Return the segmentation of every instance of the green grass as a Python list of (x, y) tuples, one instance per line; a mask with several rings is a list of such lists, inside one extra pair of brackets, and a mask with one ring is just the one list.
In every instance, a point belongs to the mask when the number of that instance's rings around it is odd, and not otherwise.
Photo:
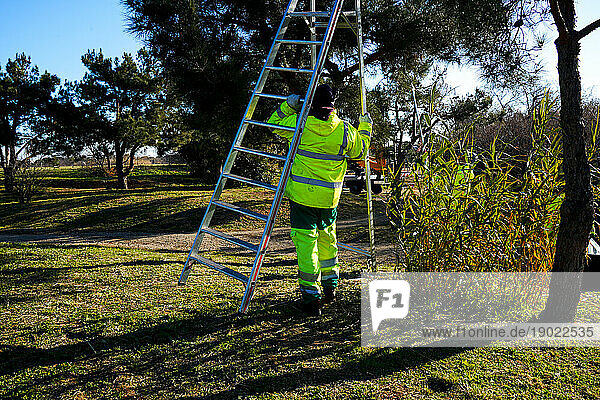
[[(3, 192), (0, 193), (0, 230), (37, 230), (72, 232), (76, 231), (149, 232), (173, 233), (197, 231), (214, 187), (198, 185), (181, 166), (155, 166), (135, 169), (130, 180), (136, 182), (130, 190), (106, 189), (104, 179), (90, 174), (90, 170), (86, 168), (46, 168), (43, 191), (28, 205), (20, 205), (17, 200)], [(255, 188), (242, 187), (227, 189), (222, 196), (223, 200), (265, 214), (269, 212), (273, 193)], [(218, 210), (211, 226), (224, 231), (237, 230), (262, 229), (263, 224), (259, 221), (233, 213)], [(345, 193), (339, 211), (340, 219), (366, 218), (364, 195), (358, 196)], [(285, 201), (279, 213), (278, 226), (287, 226), (289, 210)], [(383, 214), (383, 204), (377, 203), (378, 214)]]
[[(600, 398), (600, 352), (596, 349), (369, 349), (360, 347), (360, 310), (358, 277), (362, 265), (346, 261), (342, 266), (341, 300), (326, 307), (320, 320), (303, 320), (289, 305), (296, 295), (294, 254), (269, 254), (249, 313), (237, 317), (242, 285), (204, 269), (195, 269), (186, 287), (175, 285), (186, 253), (170, 251), (150, 251), (88, 246), (47, 246), (0, 243), (0, 398), (176, 398), (187, 397), (211, 399), (251, 398), (268, 399), (335, 399), (339, 398), (434, 399), (593, 399)], [(67, 231), (195, 232), (213, 189), (196, 183), (181, 166), (137, 168), (130, 178), (133, 189), (126, 191), (110, 189), (110, 182), (82, 168), (58, 168), (47, 171), (44, 190), (30, 205), (22, 206), (6, 195), (0, 193), (0, 230)], [(227, 189), (224, 200), (262, 212), (269, 210), (270, 195), (253, 188)], [(345, 193), (339, 210), (340, 220), (365, 217), (364, 197)], [(252, 220), (217, 214), (214, 221), (219, 229), (230, 230), (261, 228)], [(248, 260), (234, 253), (219, 254), (208, 255), (244, 271)], [(364, 228), (353, 228), (345, 235), (364, 240)], [(278, 226), (287, 226), (287, 206), (284, 201)], [(383, 213), (382, 203), (376, 202), (376, 216)]]
[[(28, 205), (22, 207), (17, 201), (0, 203), (0, 229), (40, 229), (64, 231), (86, 230), (99, 231), (168, 232), (191, 232), (196, 231), (213, 190), (195, 191), (182, 191), (147, 189), (115, 190), (89, 189), (70, 190), (60, 191), (56, 190), (38, 198)], [(232, 189), (225, 194), (224, 198), (231, 200), (241, 198), (248, 200), (237, 202), (248, 206), (262, 194), (248, 189)], [(219, 219), (219, 214), (214, 222), (223, 229), (250, 227), (251, 221), (235, 216)]]
[[(59, 168), (43, 168), (39, 171), (43, 177), (45, 186), (56, 188), (98, 188), (115, 187), (116, 181), (114, 177), (106, 177), (99, 168), (91, 167), (61, 167)], [(157, 186), (198, 186), (198, 179), (191, 176), (184, 165), (158, 165), (144, 166), (136, 166), (130, 174), (128, 180), (131, 188), (139, 188)]]
[[(334, 399), (339, 398), (372, 399), (595, 399), (600, 397), (600, 350), (591, 348), (553, 349), (369, 349), (360, 347), (360, 314), (358, 281), (350, 279), (358, 276), (360, 264), (342, 264), (341, 300), (325, 308), (321, 320), (299, 319), (287, 302), (295, 296), (295, 264), (292, 255), (271, 256), (266, 262), (256, 295), (247, 314), (235, 317), (242, 285), (202, 269), (194, 269), (187, 286), (177, 287), (176, 282), (185, 254), (178, 252), (145, 251), (98, 247), (71, 247), (0, 244), (0, 398), (165, 398), (188, 397), (212, 399), (250, 398), (271, 399)], [(238, 256), (212, 255), (242, 262)]]

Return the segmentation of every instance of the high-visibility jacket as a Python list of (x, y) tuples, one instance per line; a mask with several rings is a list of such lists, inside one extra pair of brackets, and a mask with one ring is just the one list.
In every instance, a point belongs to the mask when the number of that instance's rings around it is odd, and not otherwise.
[[(306, 206), (320, 208), (332, 208), (337, 207), (342, 190), (343, 182), (347, 167), (346, 158), (357, 159), (363, 158), (370, 145), (370, 137), (372, 130), (372, 124), (361, 122), (358, 130), (338, 117), (334, 110), (325, 122), (313, 116), (309, 116), (306, 122), (297, 153), (294, 159), (290, 177), (287, 183), (285, 194), (293, 201)], [(284, 101), (268, 120), (269, 123), (291, 127), (296, 127), (297, 112)], [(275, 129), (275, 133), (291, 141), (294, 132)]]

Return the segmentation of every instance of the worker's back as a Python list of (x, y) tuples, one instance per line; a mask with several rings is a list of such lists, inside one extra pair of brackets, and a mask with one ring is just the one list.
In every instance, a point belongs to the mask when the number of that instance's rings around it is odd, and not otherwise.
[[(326, 120), (322, 120), (312, 115), (308, 117), (294, 161), (290, 177), (286, 187), (286, 195), (294, 202), (311, 207), (324, 208), (332, 208), (337, 207), (342, 189), (344, 176), (346, 171), (346, 158), (362, 158), (370, 143), (371, 123), (361, 122), (358, 131), (348, 123), (341, 120), (333, 109)], [(287, 126), (296, 126), (297, 115), (295, 110), (285, 101), (273, 114), (269, 120), (270, 123)], [(276, 134), (291, 140), (293, 133), (285, 130), (275, 130)]]
[[(368, 113), (361, 116), (358, 130), (339, 118), (334, 108), (335, 90), (325, 84), (316, 88), (295, 156), (286, 188), (286, 194), (290, 200), (290, 236), (296, 248), (298, 263), (298, 281), (302, 298), (296, 307), (305, 313), (315, 316), (320, 315), (321, 291), (317, 283), (320, 279), (324, 294), (322, 302), (330, 302), (334, 300), (339, 277), (338, 251), (336, 233), (337, 207), (341, 193), (347, 165), (346, 158), (363, 158), (369, 147), (372, 122)], [(269, 123), (289, 127), (297, 127), (298, 112), (301, 108), (299, 95), (291, 94), (270, 117)], [(275, 129), (276, 133), (290, 141), (295, 134), (289, 130)]]

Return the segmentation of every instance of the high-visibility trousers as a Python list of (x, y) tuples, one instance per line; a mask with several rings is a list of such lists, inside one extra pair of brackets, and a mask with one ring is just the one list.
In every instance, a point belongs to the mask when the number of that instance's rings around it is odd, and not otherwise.
[(306, 206), (290, 201), (290, 212), (291, 236), (296, 248), (299, 271), (298, 275), (300, 292), (305, 303), (309, 303), (321, 298), (321, 293), (318, 282), (324, 287), (337, 287), (339, 277), (338, 252), (336, 233), (337, 208), (325, 209)]

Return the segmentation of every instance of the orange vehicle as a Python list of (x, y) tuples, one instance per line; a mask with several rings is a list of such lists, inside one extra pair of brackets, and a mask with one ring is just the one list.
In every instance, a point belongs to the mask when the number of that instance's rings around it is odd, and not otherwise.
[[(366, 189), (365, 162), (363, 161), (348, 161), (348, 171), (344, 179), (346, 187), (354, 194), (359, 194)], [(380, 152), (370, 157), (371, 187), (372, 193), (377, 194), (381, 193), (385, 184), (386, 184), (385, 177), (386, 160), (383, 154)]]

